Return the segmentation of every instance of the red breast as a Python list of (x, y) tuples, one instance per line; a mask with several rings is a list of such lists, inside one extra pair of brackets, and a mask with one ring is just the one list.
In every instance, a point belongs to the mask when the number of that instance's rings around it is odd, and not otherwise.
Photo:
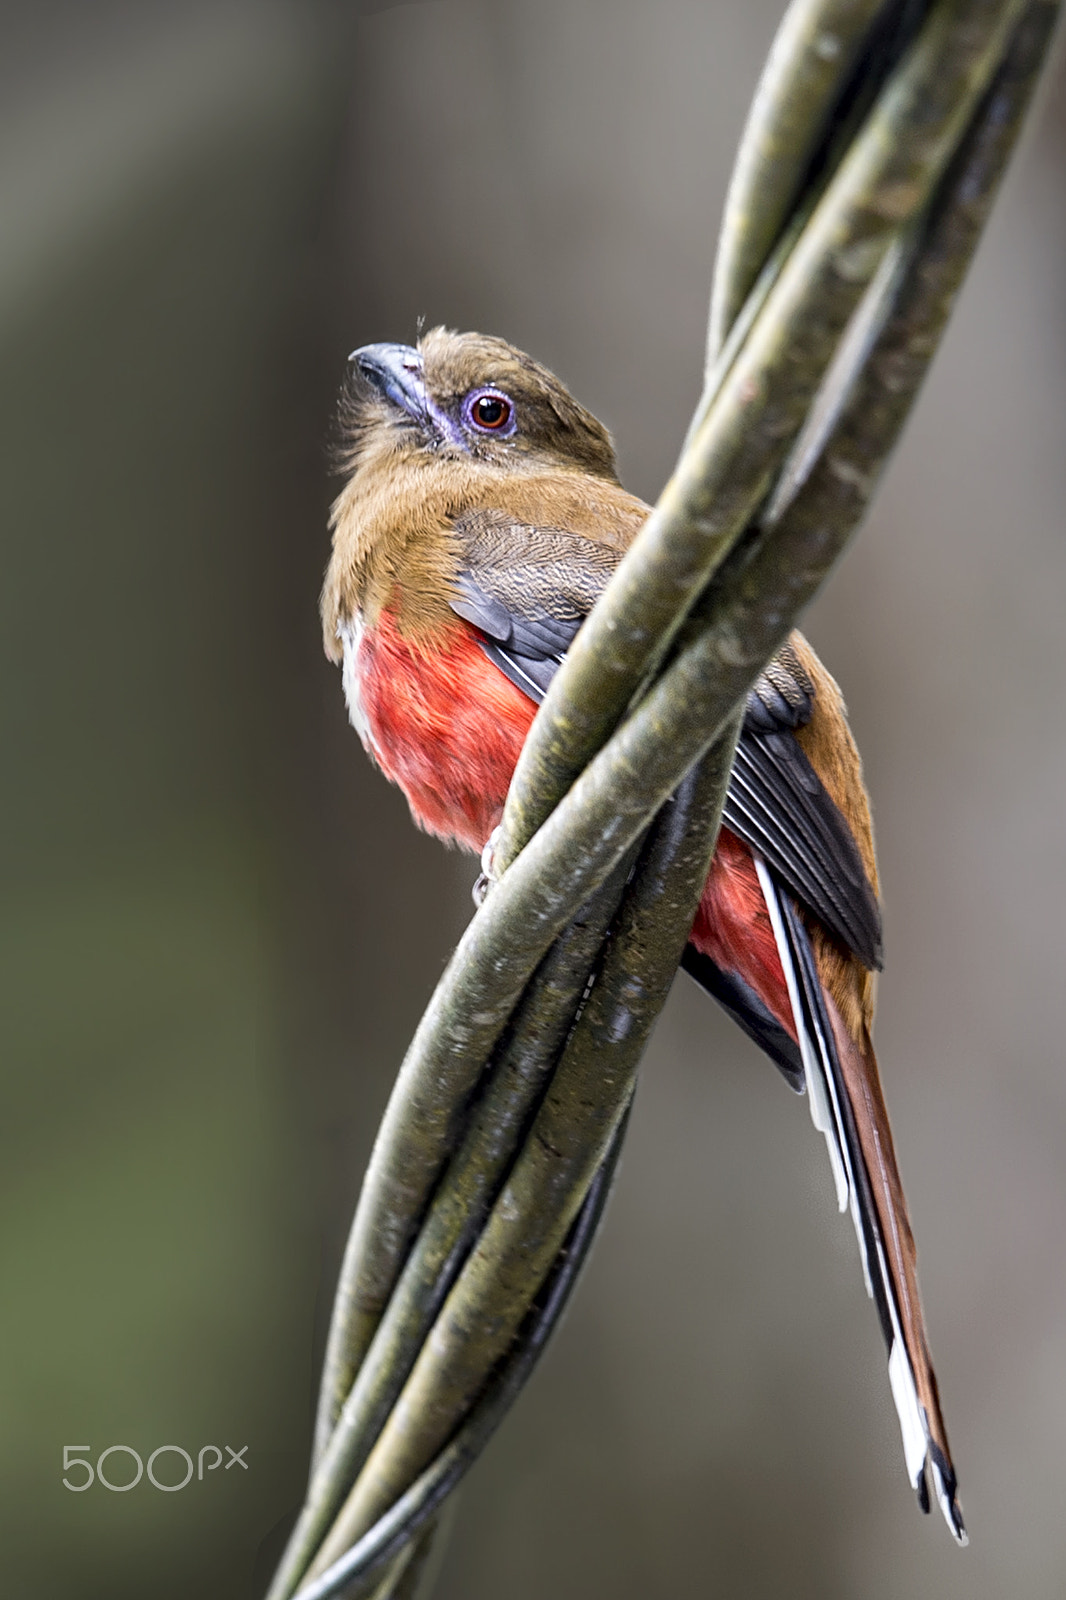
[[(428, 648), (411, 642), (399, 632), (393, 610), (386, 608), (358, 640), (354, 665), (366, 746), (385, 775), (404, 790), (416, 819), (427, 830), (478, 853), (501, 817), (512, 773), (537, 707), (487, 659), (469, 625), (457, 621)], [(761, 996), (784, 1027), (795, 1037), (795, 1026), (776, 943), (750, 850), (727, 829), (723, 829), (691, 936), (696, 947), (722, 967), (738, 973)]]

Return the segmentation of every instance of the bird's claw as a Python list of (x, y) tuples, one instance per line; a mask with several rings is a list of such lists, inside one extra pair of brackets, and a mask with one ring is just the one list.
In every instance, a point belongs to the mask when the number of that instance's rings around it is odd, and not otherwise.
[(481, 871), (472, 889), (472, 896), (475, 906), (479, 908), (484, 902), (490, 889), (496, 881), (495, 856), (501, 829), (498, 824), (492, 831), (482, 851), (480, 861)]

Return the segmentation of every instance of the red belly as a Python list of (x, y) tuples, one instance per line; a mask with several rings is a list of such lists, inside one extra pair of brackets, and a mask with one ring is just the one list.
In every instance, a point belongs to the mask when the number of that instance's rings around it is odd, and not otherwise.
[[(445, 647), (424, 654), (401, 637), (387, 611), (359, 643), (358, 668), (361, 706), (373, 744), (372, 754), (387, 777), (403, 789), (416, 820), (424, 829), (478, 853), (500, 819), (513, 768), (537, 707), (487, 659), (470, 627), (458, 623)], [(723, 969), (740, 974), (794, 1038), (795, 1030), (781, 963), (750, 850), (729, 830), (723, 827), (692, 931), (692, 943)]]

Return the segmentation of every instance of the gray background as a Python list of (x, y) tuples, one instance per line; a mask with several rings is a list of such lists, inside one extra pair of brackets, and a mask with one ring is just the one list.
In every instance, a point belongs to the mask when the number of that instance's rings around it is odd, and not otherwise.
[[(0, 439), (2, 443), (2, 989), (3, 1591), (30, 1600), (253, 1594), (302, 1486), (317, 1349), (357, 1183), (394, 1068), (467, 913), (472, 865), (418, 835), (346, 725), (338, 675), (320, 658), (315, 600), (325, 561), (333, 398), (352, 345), (413, 337), (418, 317), (505, 335), (551, 364), (615, 431), (626, 484), (653, 498), (670, 468), (697, 392), (713, 243), (735, 141), (781, 5), (651, 0), (512, 0), (357, 8), (313, 3), (60, 5), (6, 7), (0, 78)], [(1066, 708), (1061, 650), (1066, 472), (1066, 79), (1059, 61), (1014, 167), (945, 345), (867, 525), (806, 625), (845, 689), (875, 800), (888, 938), (877, 1036), (921, 1253), (925, 1297), (973, 1546), (959, 1554), (938, 1519), (920, 1519), (906, 1483), (875, 1319), (807, 1110), (695, 989), (680, 981), (654, 1038), (607, 1228), (559, 1339), (464, 1493), (440, 1600), (598, 1596), (1053, 1597), (1065, 1590), (1066, 1079), (1061, 1065)], [(178, 1494), (63, 1490), (62, 1445), (248, 1445), (249, 1472), (220, 1470)]]

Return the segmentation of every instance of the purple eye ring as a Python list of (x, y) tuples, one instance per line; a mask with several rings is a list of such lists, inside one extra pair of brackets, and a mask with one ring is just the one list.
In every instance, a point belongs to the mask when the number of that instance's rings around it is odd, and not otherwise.
[(463, 419), (466, 424), (480, 432), (506, 437), (514, 433), (516, 424), (514, 404), (507, 395), (494, 388), (486, 387), (474, 391), (466, 397), (463, 406)]

